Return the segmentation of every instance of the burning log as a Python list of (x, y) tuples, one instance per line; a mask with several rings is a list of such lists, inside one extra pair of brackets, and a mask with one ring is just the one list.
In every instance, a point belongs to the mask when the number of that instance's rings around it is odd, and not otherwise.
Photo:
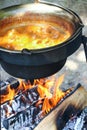
[(87, 128), (87, 107), (85, 107), (81, 113), (82, 114), (78, 114), (76, 115), (67, 122), (63, 130), (68, 130), (66, 129), (70, 130), (68, 129), (73, 130), (86, 130)]
[(19, 85), (19, 81), (16, 79), (12, 77), (10, 78), (6, 81), (10, 84), (10, 88), (13, 89), (17, 89)]
[[(62, 100), (61, 101), (55, 108), (51, 110), (51, 112), (44, 116), (42, 116), (42, 104), (37, 102), (33, 101), (33, 103), (29, 105), (30, 104), (26, 105), (28, 100), (29, 99), (25, 96), (28, 94), (23, 93), (23, 94), (15, 98), (12, 102), (12, 104), (9, 104), (8, 102), (2, 105), (1, 104), (1, 109), (2, 117), (4, 114), (4, 118), (2, 120), (2, 125), (7, 129), (12, 130), (16, 130), (18, 128), (23, 128), (23, 130), (26, 130), (26, 128), (29, 128), (29, 130), (40, 130), (41, 127), (41, 130), (47, 129), (48, 130), (48, 128), (52, 130), (62, 130), (62, 129), (65, 125), (68, 120), (73, 116), (71, 115), (75, 115), (83, 109), (87, 104), (86, 97), (87, 99), (87, 93), (84, 88), (79, 85), (78, 84), (77, 88), (71, 92)], [(37, 92), (36, 88), (34, 88), (30, 90), (29, 95), (32, 92)], [(9, 116), (7, 118), (6, 115), (8, 112), (9, 114)], [(22, 99), (21, 97), (22, 95)], [(45, 122), (45, 126), (44, 124)], [(38, 99), (39, 101), (39, 98)], [(18, 103), (19, 102), (21, 103)]]
[[(10, 80), (14, 83), (9, 82), (12, 86), (10, 87), (10, 86), (8, 87), (12, 90), (6, 95), (1, 94), (2, 98), (3, 96), (6, 97), (4, 101), (4, 102), (1, 103), (1, 122), (2, 128), (10, 130), (15, 130), (21, 128), (24, 130), (28, 129), (29, 130), (42, 130), (47, 129), (56, 130), (60, 130), (64, 127), (66, 123), (72, 116), (73, 113), (73, 115), (77, 114), (77, 112), (83, 109), (87, 104), (86, 97), (87, 99), (87, 93), (83, 87), (81, 87), (80, 83), (76, 88), (72, 88), (63, 92), (59, 87), (63, 81), (64, 77), (64, 75), (61, 75), (56, 81), (54, 77), (53, 80), (45, 79), (35, 80), (33, 85), (31, 85), (30, 81), (26, 82), (21, 81), (20, 84), (19, 84), (12, 80), (14, 79)], [(14, 87), (15, 90), (15, 94), (13, 90), (13, 93), (10, 98), (8, 96), (12, 91)], [(10, 88), (12, 87), (13, 86), (13, 88)], [(15, 86), (16, 84), (16, 88)], [(45, 123), (45, 127), (44, 125)]]
[(35, 105), (38, 100), (39, 96), (37, 92), (37, 88), (35, 88), (37, 87), (33, 88), (29, 90), (25, 91), (22, 93), (18, 95), (11, 101), (10, 100), (6, 102), (1, 105), (1, 118), (2, 116), (1, 120), (2, 128), (4, 127), (5, 129), (14, 130), (17, 128), (25, 126), (26, 127), (30, 127), (28, 128), (33, 129), (38, 122), (39, 124), (39, 118), (41, 111), (42, 107), (40, 103), (37, 108)]
[(8, 84), (9, 83), (1, 81), (0, 84), (0, 93), (1, 95), (5, 95), (9, 93), (7, 88)]
[(27, 109), (17, 113), (15, 116), (15, 114), (9, 118), (7, 118), (3, 119), (3, 124), (4, 128), (11, 130), (16, 130), (18, 128), (22, 128), (24, 126), (25, 127), (29, 127), (31, 130), (35, 128), (34, 127), (39, 123), (38, 117), (39, 118), (40, 113), (38, 113), (38, 108), (31, 106), (32, 107), (28, 107)]
[(19, 84), (19, 81), (16, 79), (12, 77), (10, 78), (4, 82), (5, 81), (1, 81), (0, 84), (0, 93), (1, 95), (5, 95), (9, 93), (9, 91), (8, 87), (10, 84), (10, 89), (14, 89), (14, 90), (18, 88)]
[(0, 84), (0, 88), (1, 100), (0, 104), (1, 104), (13, 99), (15, 96), (19, 95), (30, 88), (32, 86), (29, 81), (28, 83), (27, 83), (21, 80), (18, 80), (12, 77), (10, 78), (4, 82), (5, 81), (1, 81)]
[[(15, 113), (22, 111), (24, 108), (24, 110), (29, 107), (30, 107), (31, 104), (31, 107), (33, 103), (34, 105), (38, 100), (39, 97), (38, 94), (39, 93), (35, 93), (35, 91), (38, 92), (35, 90), (38, 88), (34, 88), (32, 89), (33, 93), (31, 93), (31, 90), (27, 90), (27, 91), (23, 93), (18, 95), (11, 101), (10, 100), (6, 102), (1, 105), (2, 111), (5, 111), (5, 113), (9, 113), (9, 116), (12, 112)], [(34, 95), (33, 94), (34, 92)], [(10, 111), (11, 110), (13, 111)], [(8, 115), (7, 116), (8, 118)]]
[(43, 118), (45, 119), (41, 119), (43, 120), (36, 126), (34, 130), (49, 130), (47, 129), (54, 130), (62, 130), (66, 123), (72, 116), (73, 115), (77, 114), (79, 112), (86, 106), (87, 106), (87, 91), (81, 86), (82, 87), (77, 87), (76, 91), (72, 91), (74, 92), (71, 94), (64, 100), (54, 108), (51, 112), (47, 114), (48, 115)]

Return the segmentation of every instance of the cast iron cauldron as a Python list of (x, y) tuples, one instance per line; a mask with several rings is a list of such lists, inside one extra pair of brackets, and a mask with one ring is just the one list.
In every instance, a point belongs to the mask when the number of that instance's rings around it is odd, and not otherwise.
[[(17, 26), (21, 26), (24, 24), (28, 24), (29, 20), (38, 19), (47, 21), (54, 20), (51, 22), (57, 22), (60, 20), (62, 21), (59, 23), (66, 21), (69, 23), (69, 28), (73, 29), (74, 32), (68, 40), (64, 42), (59, 45), (56, 45), (52, 47), (42, 49), (30, 50), (29, 50), (25, 48), (21, 51), (14, 51), (10, 50), (0, 47), (0, 62), (5, 71), (13, 76), (25, 79), (33, 79), (50, 76), (60, 70), (64, 65), (68, 56), (69, 56), (77, 50), (81, 44), (83, 40), (82, 32), (83, 24), (81, 20), (77, 14), (70, 10), (55, 4), (44, 2), (41, 2), (37, 3), (33, 3), (25, 5), (20, 5), (2, 9), (1, 11), (0, 9), (0, 34), (2, 34), (2, 32), (8, 28), (14, 27)], [(86, 50), (86, 43), (85, 45), (85, 52)]]

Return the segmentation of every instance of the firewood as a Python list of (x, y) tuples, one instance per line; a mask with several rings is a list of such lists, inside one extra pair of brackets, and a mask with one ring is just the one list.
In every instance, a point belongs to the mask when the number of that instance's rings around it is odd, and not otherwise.
[(16, 79), (12, 77), (10, 78), (4, 82), (5, 81), (1, 81), (0, 84), (0, 94), (3, 95), (7, 95), (9, 92), (8, 88), (10, 84), (10, 89), (17, 89), (19, 85), (19, 81)]
[(63, 101), (62, 103), (58, 105), (49, 113), (44, 117), (41, 121), (34, 129), (35, 130), (62, 130), (63, 126), (64, 127), (66, 123), (72, 115), (74, 115), (78, 112), (79, 112), (83, 109), (84, 109), (85, 106), (87, 106), (87, 91), (83, 88), (85, 87), (80, 86), (82, 87), (80, 87), (73, 93), (64, 100)]

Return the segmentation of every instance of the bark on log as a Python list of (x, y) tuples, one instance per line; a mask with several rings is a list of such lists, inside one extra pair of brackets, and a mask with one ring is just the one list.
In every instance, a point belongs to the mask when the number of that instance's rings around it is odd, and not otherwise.
[(78, 88), (72, 95), (68, 97), (59, 105), (55, 108), (43, 119), (42, 120), (34, 129), (35, 130), (62, 130), (62, 129), (65, 125), (65, 124), (69, 119), (72, 115), (73, 113), (73, 115), (85, 108), (87, 105), (87, 92), (84, 88), (84, 86), (83, 88), (82, 86)]

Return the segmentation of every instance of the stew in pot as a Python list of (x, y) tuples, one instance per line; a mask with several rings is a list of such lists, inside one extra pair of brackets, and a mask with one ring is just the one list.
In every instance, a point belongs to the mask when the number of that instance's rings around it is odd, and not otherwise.
[(58, 24), (54, 23), (55, 24), (51, 23), (41, 22), (41, 24), (39, 20), (39, 23), (36, 22), (35, 25), (33, 22), (26, 26), (21, 26), (9, 29), (2, 35), (0, 37), (0, 47), (3, 47), (10, 50), (21, 50), (25, 48), (30, 50), (31, 49), (38, 49), (45, 48), (57, 45), (58, 44), (60, 44), (65, 41), (70, 37), (73, 32), (72, 32), (68, 30), (62, 26), (58, 26)]

